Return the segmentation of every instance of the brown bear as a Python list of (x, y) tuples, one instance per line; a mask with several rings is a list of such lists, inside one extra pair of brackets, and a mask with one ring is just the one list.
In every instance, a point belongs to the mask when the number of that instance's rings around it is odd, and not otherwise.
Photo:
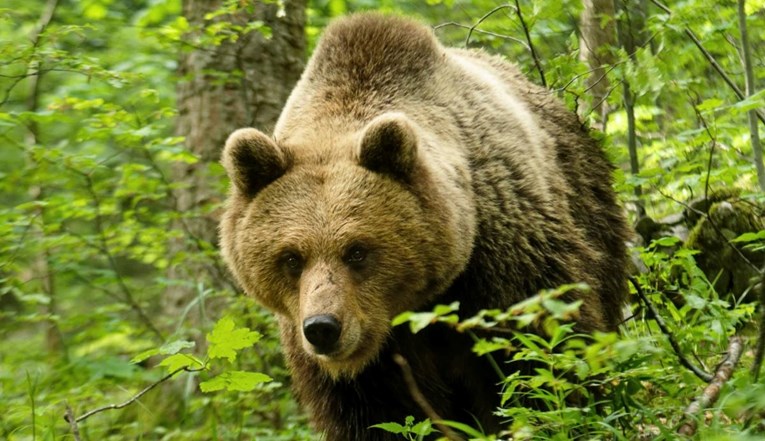
[(612, 167), (580, 121), (549, 92), (530, 83), (508, 62), (480, 51), (443, 48), (429, 28), (411, 20), (377, 14), (361, 14), (338, 20), (328, 27), (284, 109), (271, 137), (251, 128), (234, 132), (226, 143), (222, 161), (233, 183), (220, 227), (223, 256), (244, 290), (276, 314), (295, 394), (328, 440), (388, 440), (394, 435), (368, 426), (387, 421), (401, 422), (409, 414), (424, 419), (391, 355), (399, 353), (409, 362), (418, 387), (439, 416), (495, 431), (501, 423), (493, 413), (499, 403), (500, 381), (488, 362), (471, 354), (472, 340), (447, 327), (434, 325), (415, 335), (403, 327), (391, 328), (391, 319), (406, 310), (429, 310), (436, 304), (460, 301), (460, 315), (469, 316), (484, 308), (505, 308), (542, 290), (573, 282), (585, 282), (593, 289), (571, 294), (582, 302), (577, 325), (582, 332), (616, 329), (627, 291), (625, 241), (629, 232), (611, 186)]

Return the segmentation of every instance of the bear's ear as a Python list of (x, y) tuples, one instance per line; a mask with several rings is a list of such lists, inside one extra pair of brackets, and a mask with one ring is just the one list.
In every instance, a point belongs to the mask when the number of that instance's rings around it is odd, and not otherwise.
[(408, 181), (415, 169), (417, 158), (417, 145), (418, 141), (415, 129), (405, 116), (400, 113), (387, 113), (373, 119), (364, 129), (358, 149), (358, 163), (369, 170), (390, 175), (395, 178)]
[(270, 137), (253, 128), (244, 128), (233, 132), (228, 138), (225, 145), (221, 161), (236, 189), (246, 196), (253, 197), (266, 186), (284, 174), (288, 168), (288, 158)]

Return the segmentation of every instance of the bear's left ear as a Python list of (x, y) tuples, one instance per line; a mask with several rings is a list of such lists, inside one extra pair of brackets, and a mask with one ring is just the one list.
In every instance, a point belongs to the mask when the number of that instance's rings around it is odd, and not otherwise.
[(401, 180), (408, 181), (415, 169), (417, 158), (417, 145), (418, 141), (415, 129), (403, 113), (387, 113), (373, 119), (364, 129), (358, 149), (358, 163), (369, 170), (390, 175)]
[(236, 131), (230, 135), (226, 142), (222, 155), (221, 161), (236, 189), (248, 197), (253, 197), (261, 190), (284, 174), (289, 167), (289, 156), (269, 137), (256, 129), (244, 128)]

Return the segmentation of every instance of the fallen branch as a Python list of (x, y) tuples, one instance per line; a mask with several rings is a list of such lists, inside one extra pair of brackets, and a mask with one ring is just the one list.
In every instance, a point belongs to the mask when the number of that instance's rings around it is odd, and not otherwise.
[(194, 369), (187, 367), (183, 367), (169, 373), (160, 379), (146, 387), (125, 402), (118, 404), (113, 404), (94, 409), (80, 416), (75, 418), (73, 414), (68, 410), (64, 417), (64, 419), (71, 424), (73, 429), (76, 429), (76, 424), (81, 422), (94, 415), (107, 410), (120, 409), (132, 404), (145, 394), (160, 384), (166, 381), (182, 371), (191, 372), (198, 372), (204, 370), (205, 368)]
[(633, 277), (628, 278), (635, 288), (640, 298), (648, 309), (652, 317), (656, 322), (663, 334), (667, 337), (681, 364), (693, 372), (700, 379), (708, 383), (712, 381), (715, 377), (696, 366), (683, 354), (679, 344), (659, 313), (655, 306), (645, 294), (637, 280)]
[(725, 383), (730, 379), (742, 353), (743, 345), (743, 339), (739, 336), (734, 336), (730, 338), (726, 359), (719, 366), (712, 381), (706, 387), (701, 395), (689, 405), (685, 412), (685, 421), (678, 430), (679, 434), (689, 436), (695, 434), (697, 428), (698, 422), (697, 414), (702, 410), (708, 408), (716, 402)]
[(442, 433), (448, 439), (454, 441), (463, 441), (463, 438), (461, 437), (449, 427), (441, 423), (442, 419), (435, 411), (420, 390), (416, 382), (409, 364), (407, 360), (400, 354), (394, 354), (393, 359), (401, 368), (406, 384), (413, 399), (416, 403), (433, 423)]

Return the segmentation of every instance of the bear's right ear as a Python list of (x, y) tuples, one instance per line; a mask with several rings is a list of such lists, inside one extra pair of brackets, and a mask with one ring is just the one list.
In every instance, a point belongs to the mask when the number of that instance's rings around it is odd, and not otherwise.
[(417, 149), (418, 139), (415, 129), (404, 114), (391, 112), (381, 115), (372, 120), (364, 129), (358, 149), (358, 158), (359, 164), (371, 171), (387, 174), (395, 178), (408, 182), (416, 166), (417, 158)]
[(244, 128), (233, 132), (228, 138), (225, 145), (221, 161), (237, 190), (248, 197), (253, 197), (266, 186), (284, 174), (288, 168), (288, 159), (285, 154), (270, 137), (253, 128)]

